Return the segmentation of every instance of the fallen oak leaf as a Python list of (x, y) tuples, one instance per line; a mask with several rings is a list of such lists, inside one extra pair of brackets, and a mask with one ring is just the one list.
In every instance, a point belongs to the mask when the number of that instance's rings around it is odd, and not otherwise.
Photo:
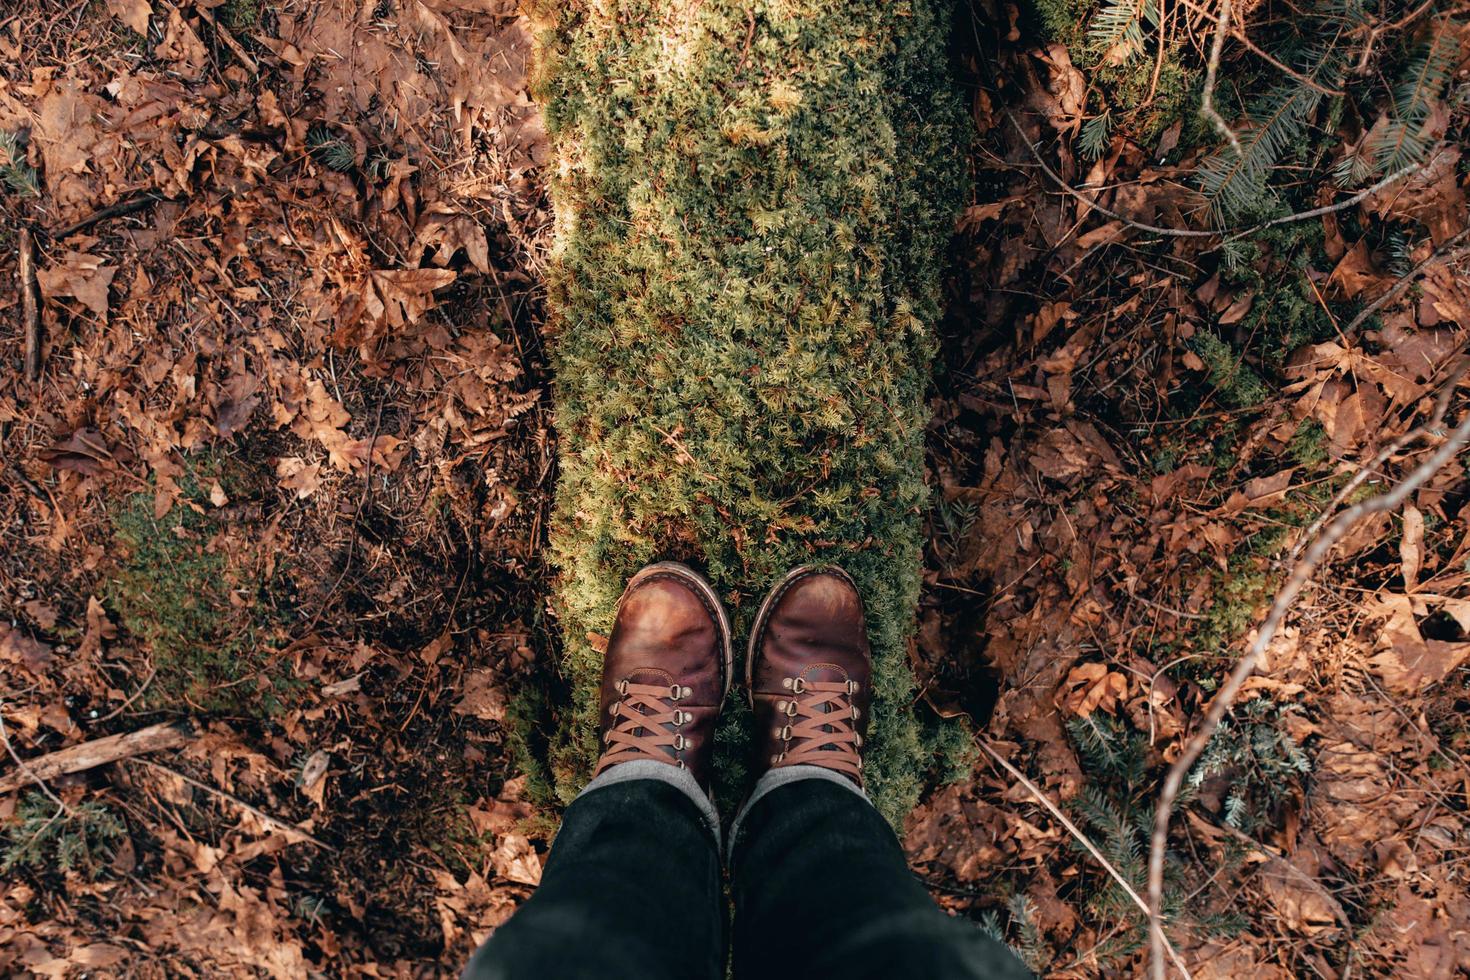
[(1059, 693), (1058, 706), (1063, 710), (1080, 717), (1086, 717), (1099, 708), (1107, 714), (1113, 714), (1120, 699), (1127, 695), (1127, 679), (1122, 673), (1111, 671), (1103, 663), (1083, 663), (1072, 669), (1062, 683)]
[(411, 270), (375, 270), (369, 274), (369, 288), (374, 295), (366, 298), (367, 311), (376, 318), (394, 328), (413, 324), (426, 312), (435, 306), (432, 293), (451, 284), (458, 275), (451, 269), (415, 269)]
[(68, 251), (57, 263), (37, 271), (36, 276), (43, 296), (48, 300), (71, 296), (98, 316), (103, 324), (107, 323), (109, 289), (118, 267), (103, 264), (103, 259), (75, 251)]
[(107, 7), (110, 13), (137, 34), (147, 36), (148, 26), (152, 11), (149, 0), (107, 0)]
[(321, 484), (320, 472), (322, 466), (317, 463), (309, 463), (298, 457), (283, 457), (277, 460), (276, 471), (278, 486), (295, 494), (296, 499), (306, 499), (319, 489)]
[(48, 668), (54, 659), (51, 646), (35, 639), (17, 629), (0, 624), (0, 659), (14, 664), (18, 664), (32, 674), (39, 676)]
[(58, 470), (67, 470), (89, 476), (96, 476), (113, 461), (113, 457), (99, 431), (91, 428), (81, 428), (65, 440), (38, 453), (37, 458)]

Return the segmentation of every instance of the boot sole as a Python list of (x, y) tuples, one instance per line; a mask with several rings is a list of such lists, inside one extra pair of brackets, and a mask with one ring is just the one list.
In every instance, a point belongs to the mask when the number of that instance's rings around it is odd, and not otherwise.
[(856, 583), (852, 576), (839, 566), (827, 564), (800, 565), (788, 572), (767, 594), (759, 608), (752, 626), (748, 642), (745, 669), (745, 685), (748, 702), (754, 707), (753, 675), (759, 643), (762, 638), (768, 617), (776, 602), (795, 581), (812, 574), (831, 574), (846, 582), (861, 596)]
[(694, 588), (708, 603), (708, 607), (714, 611), (721, 642), (722, 671), (723, 683), (721, 698), (722, 702), (732, 686), (733, 678), (733, 652), (732, 631), (729, 619), (723, 604), (709, 582), (696, 571), (683, 563), (672, 561), (661, 561), (644, 567), (631, 578), (624, 592), (624, 596), (630, 593), (637, 584), (655, 574), (672, 574)]

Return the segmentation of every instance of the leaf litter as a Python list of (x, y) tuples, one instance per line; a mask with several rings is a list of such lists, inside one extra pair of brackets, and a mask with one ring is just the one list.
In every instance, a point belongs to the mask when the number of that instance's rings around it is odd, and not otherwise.
[[(510, 3), (422, 0), (304, 5), (106, 0), (104, 17), (57, 1), (0, 17), (0, 132), (19, 134), (41, 193), (0, 197), (0, 243), (22, 221), (45, 233), (39, 272), (47, 369), (39, 387), (0, 372), (2, 713), (12, 745), (28, 757), (186, 714), (206, 723), (168, 772), (129, 762), (51, 781), (64, 802), (105, 805), (127, 828), (99, 868), (10, 874), (0, 894), (0, 967), (34, 975), (209, 972), (412, 974), (449, 971), (535, 887), (549, 834), (546, 802), (510, 742), (518, 692), (554, 674), (541, 555), (555, 441), (548, 424), (539, 281), (551, 232), (540, 171), (549, 162), (543, 122), (526, 89), (531, 29)], [(996, 106), (1002, 99), (1095, 202), (1163, 226), (1184, 227), (1200, 202), (1177, 164), (1124, 141), (1087, 166), (1056, 140), (1086, 113), (1086, 83), (1062, 45), (1027, 46), (1010, 35), (982, 40), (1007, 73), (1007, 88), (976, 95), (976, 193), (959, 224), (959, 254), (928, 435), (933, 507), (915, 667), (928, 704), (971, 717), (988, 743), (1072, 814), (1141, 889), (1138, 852), (1154, 781), (1186, 739), (1284, 573), (1283, 552), (1357, 465), (1425, 418), (1470, 332), (1470, 297), (1459, 269), (1434, 265), (1364, 333), (1298, 344), (1277, 367), (1280, 390), (1260, 402), (1234, 396), (1265, 363), (1222, 357), (1205, 337), (1233, 337), (1269, 296), (1218, 272), (1203, 243), (1178, 239), (1141, 251), (1130, 230), (1050, 186)], [(1351, 534), (1252, 677), (1175, 830), (1173, 891), (1190, 899), (1170, 933), (1196, 976), (1374, 973), (1440, 977), (1470, 968), (1470, 898), (1465, 891), (1470, 518), (1463, 461), (1456, 461), (1404, 510)], [(948, 909), (992, 924), (1049, 976), (1123, 975), (1138, 967), (1141, 917), (1118, 904), (1109, 880), (1026, 790), (983, 763), (931, 788), (903, 826), (910, 862)], [(1304, 271), (1329, 304), (1388, 295), (1397, 277), (1358, 231), (1370, 218), (1418, 228), (1415, 263), (1464, 230), (1464, 180), (1449, 120), (1424, 174), (1326, 221), (1322, 258)], [(180, 616), (231, 651), (229, 709), (201, 711), (187, 683), (195, 647), (166, 662), (164, 634), (141, 636), (119, 581), (141, 539), (196, 577), (147, 581), (183, 593)], [(341, 850), (331, 855), (181, 776), (216, 788)], [(1413, 467), (1413, 447), (1386, 460), (1370, 488)], [(21, 335), (0, 330), (4, 364), (20, 363)], [(19, 297), (2, 292), (0, 318), (19, 323)], [(121, 514), (135, 514), (144, 538), (118, 531)], [(1289, 274), (1266, 252), (1260, 278)], [(0, 800), (0, 820), (17, 819), (16, 796)]]

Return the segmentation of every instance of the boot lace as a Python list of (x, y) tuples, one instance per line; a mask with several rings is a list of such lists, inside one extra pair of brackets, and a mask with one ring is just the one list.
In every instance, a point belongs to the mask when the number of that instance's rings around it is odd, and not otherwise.
[(860, 717), (860, 711), (852, 701), (859, 688), (856, 681), (808, 681), (800, 677), (782, 679), (783, 687), (795, 696), (789, 700), (781, 700), (775, 703), (779, 721), (783, 715), (786, 720), (774, 733), (782, 742), (782, 751), (772, 758), (772, 764), (810, 764), (845, 773), (860, 780), (863, 766), (861, 752), (862, 738), (854, 726)]
[(604, 750), (593, 775), (615, 764), (638, 759), (653, 759), (664, 762), (672, 761), (682, 769), (685, 765), (681, 757), (688, 740), (677, 730), (693, 718), (675, 704), (693, 693), (688, 686), (635, 684), (623, 678), (617, 685), (619, 699), (610, 706), (609, 711), (614, 721), (604, 734)]

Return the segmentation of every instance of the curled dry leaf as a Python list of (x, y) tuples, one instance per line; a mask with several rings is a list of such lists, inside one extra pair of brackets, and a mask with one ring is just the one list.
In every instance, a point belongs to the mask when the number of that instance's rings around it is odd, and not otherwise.
[(1079, 665), (1069, 672), (1058, 693), (1058, 705), (1062, 710), (1074, 715), (1084, 717), (1099, 709), (1110, 715), (1114, 712), (1120, 700), (1127, 696), (1127, 678), (1123, 673), (1109, 670), (1103, 663), (1085, 663)]
[(37, 271), (37, 280), (42, 294), (48, 301), (70, 296), (98, 316), (106, 324), (109, 305), (109, 288), (117, 272), (117, 267), (104, 264), (102, 259), (75, 251), (69, 251), (53, 264)]
[(0, 623), (0, 660), (19, 665), (28, 671), (39, 676), (49, 667), (54, 658), (52, 649), (49, 645), (33, 639), (18, 629)]

